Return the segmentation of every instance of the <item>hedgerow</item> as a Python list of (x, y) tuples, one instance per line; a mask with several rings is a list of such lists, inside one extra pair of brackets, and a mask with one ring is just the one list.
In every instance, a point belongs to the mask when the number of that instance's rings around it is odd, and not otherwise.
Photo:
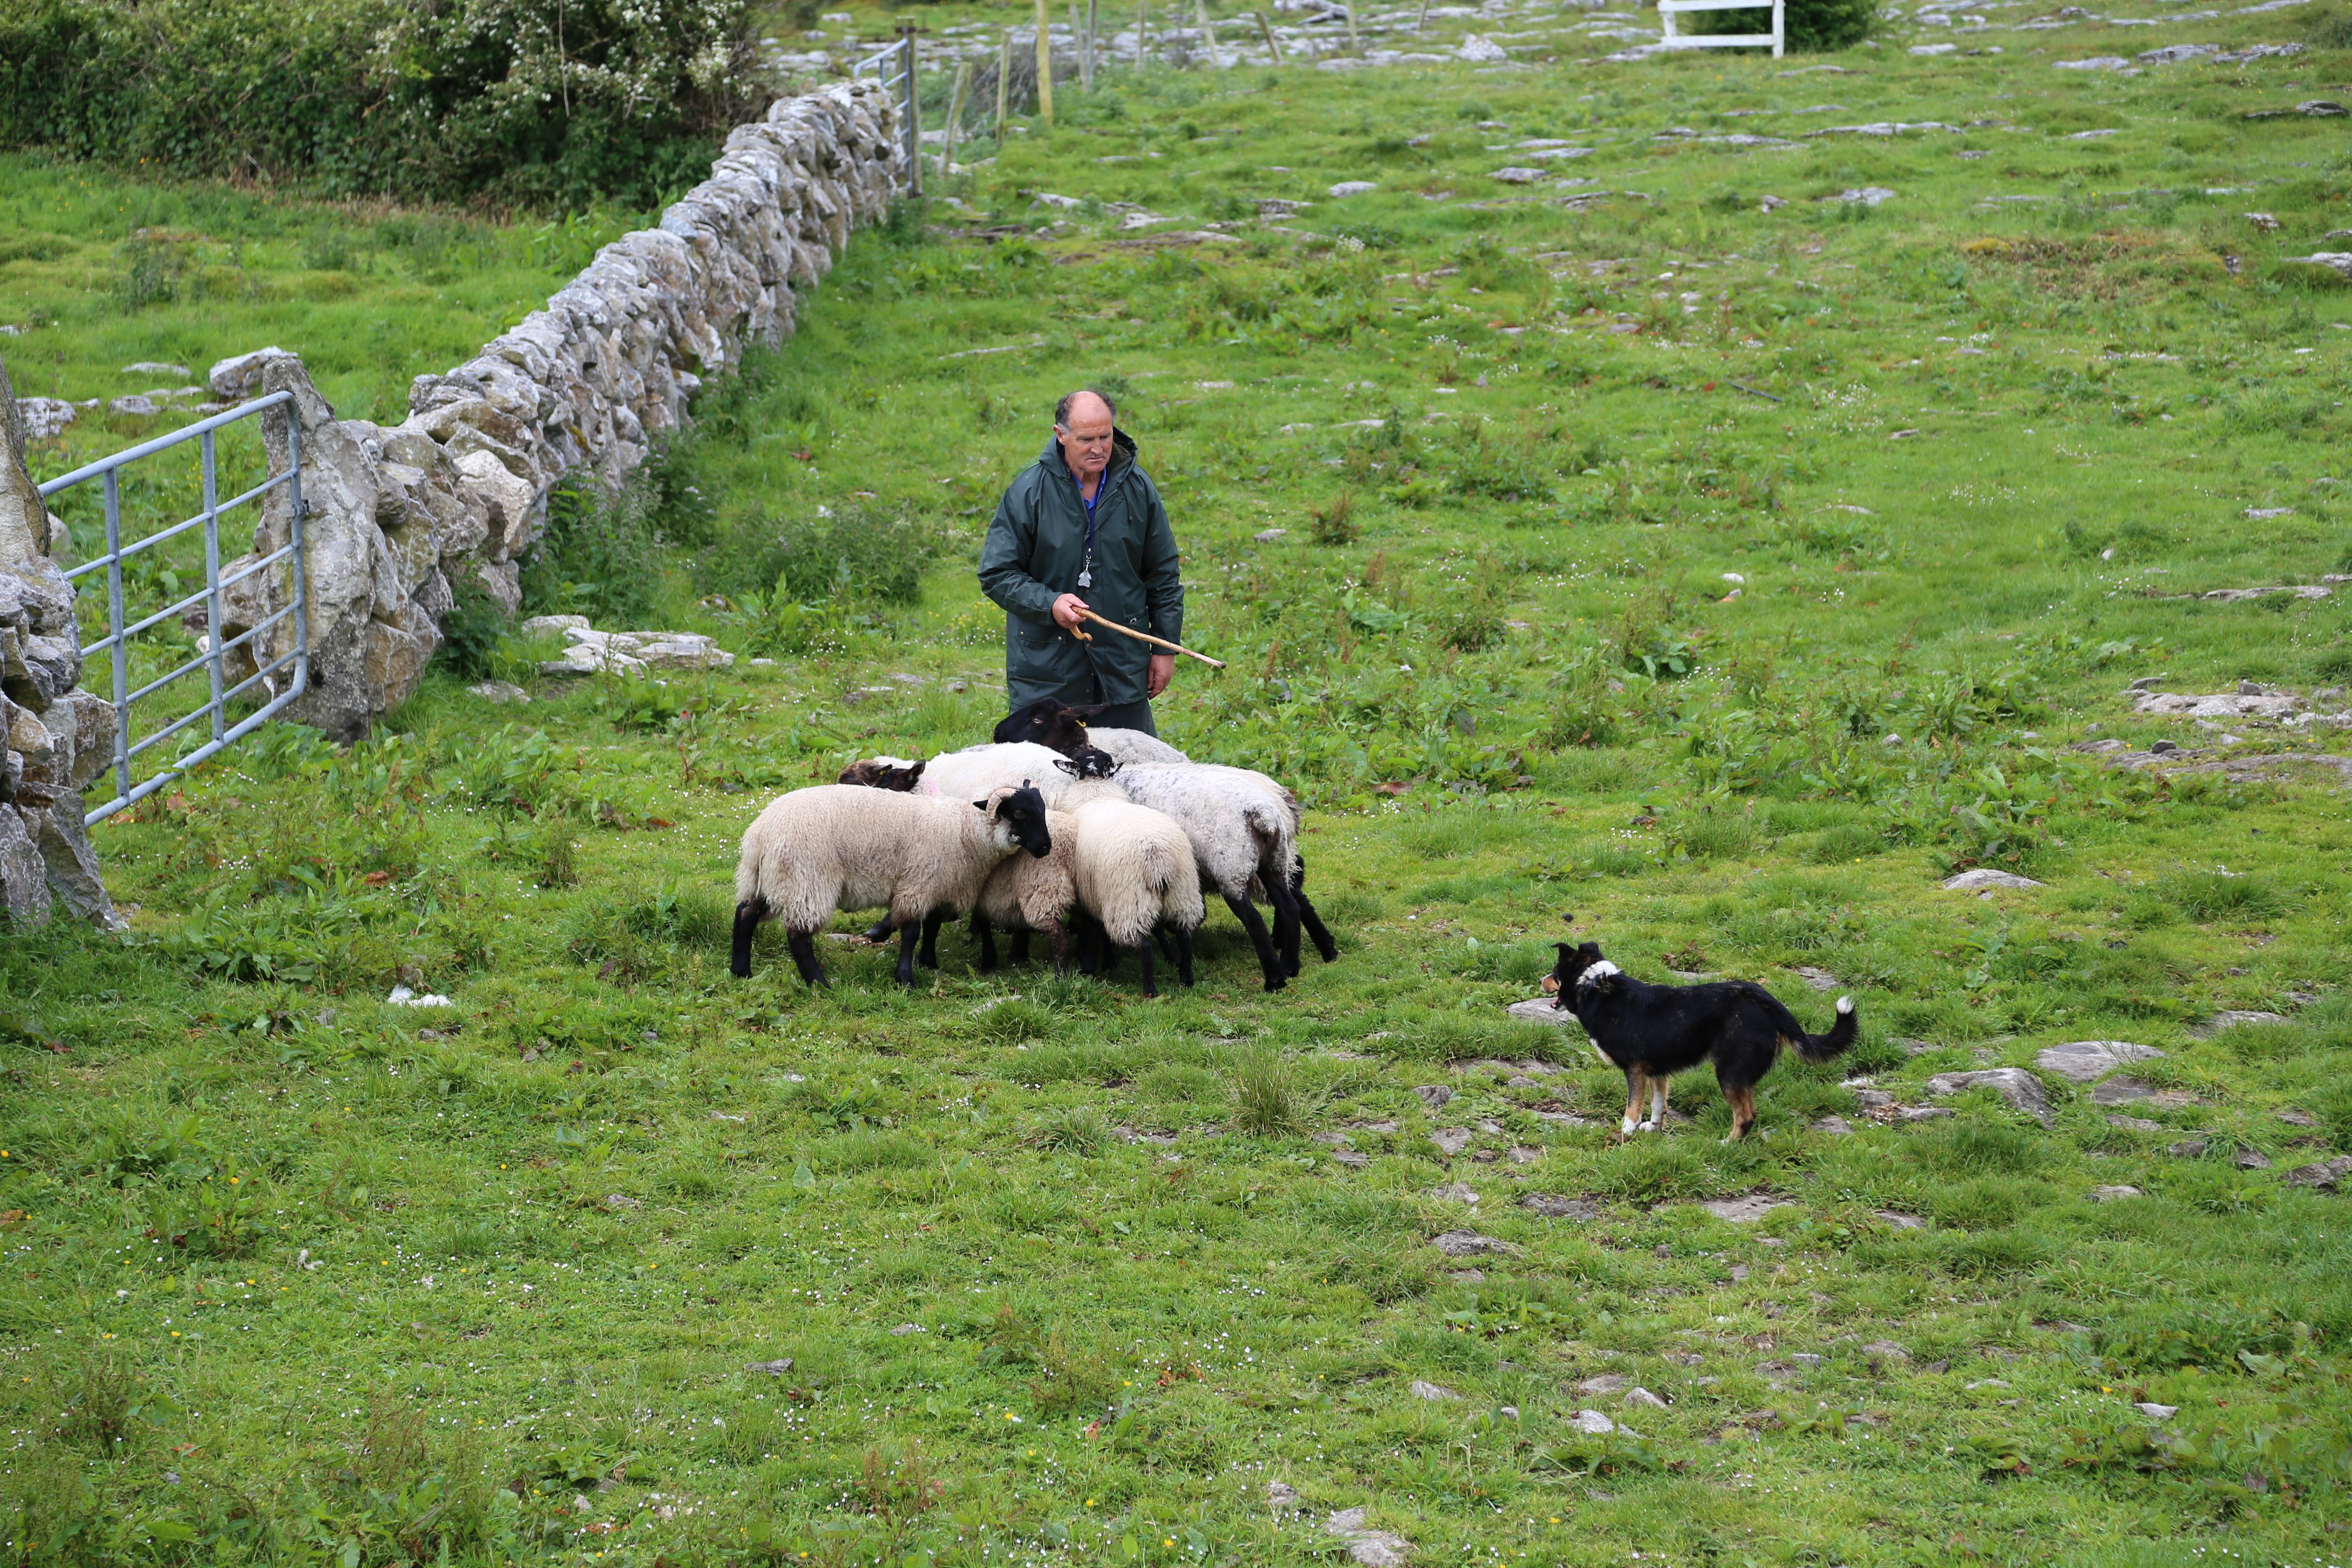
[(339, 0), (295, 9), (254, 0), (30, 0), (0, 12), (0, 146), (51, 149), (72, 157), (298, 185), (315, 193), (574, 209), (604, 197), (646, 205), (701, 177), (727, 129), (764, 105), (748, 0), (428, 0), (417, 5)]

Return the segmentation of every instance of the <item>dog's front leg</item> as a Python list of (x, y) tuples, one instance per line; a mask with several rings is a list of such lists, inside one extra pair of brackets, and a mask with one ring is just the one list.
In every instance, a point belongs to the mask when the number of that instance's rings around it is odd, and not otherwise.
[(1666, 1095), (1664, 1079), (1654, 1078), (1651, 1081), (1651, 1115), (1648, 1122), (1644, 1124), (1643, 1131), (1663, 1131)]
[(1621, 1123), (1621, 1137), (1630, 1137), (1638, 1130), (1647, 1079), (1646, 1069), (1640, 1063), (1624, 1067), (1628, 1089), (1627, 1106)]

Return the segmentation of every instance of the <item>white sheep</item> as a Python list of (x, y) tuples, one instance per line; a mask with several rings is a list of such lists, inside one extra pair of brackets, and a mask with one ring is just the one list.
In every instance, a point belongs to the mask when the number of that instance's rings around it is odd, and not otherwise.
[[(1067, 814), (1048, 808), (1045, 817), (1053, 847), (1044, 858), (1016, 855), (999, 864), (983, 884), (971, 915), (971, 934), (981, 949), (981, 969), (992, 971), (998, 963), (992, 929), (1002, 927), (1013, 935), (1013, 963), (1026, 963), (1030, 934), (1042, 931), (1049, 937), (1055, 973), (1067, 973), (1067, 930), (1065, 921), (1077, 900), (1073, 867), (1076, 846), (1076, 823)], [(935, 938), (936, 925), (927, 928), (927, 948)]]
[(1050, 807), (1072, 781), (1069, 775), (1056, 767), (1063, 754), (1037, 743), (988, 743), (918, 761), (882, 756), (852, 763), (839, 774), (839, 783), (962, 800), (980, 798), (992, 789), (1026, 784), (1036, 789)]
[(1142, 731), (1115, 727), (1087, 726), (1085, 737), (1087, 743), (1108, 754), (1122, 764), (1160, 765), (1189, 763), (1187, 754)]
[(795, 790), (773, 801), (746, 830), (739, 861), (731, 969), (738, 977), (750, 975), (751, 942), (759, 925), (772, 917), (784, 922), (793, 956), (803, 980), (814, 986), (827, 984), (811, 941), (836, 911), (886, 907), (901, 940), (896, 977), (911, 987), (918, 933), (932, 912), (971, 910), (987, 877), (1003, 858), (1021, 850), (1041, 858), (1052, 850), (1044, 801), (1035, 788), (1019, 784), (992, 790), (981, 799), (959, 802), (918, 794), (835, 784)]
[[(1154, 931), (1164, 931), (1172, 942), (1181, 982), (1192, 985), (1192, 935), (1205, 916), (1197, 859), (1185, 827), (1161, 811), (1132, 802), (1116, 782), (1082, 777), (1063, 794), (1061, 813), (1070, 820), (1075, 837), (1071, 871), (1078, 902), (1096, 921), (1110, 948), (1135, 948), (1140, 961), (1143, 994), (1156, 995), (1151, 943)], [(1085, 755), (1063, 766), (1076, 776), (1088, 772)], [(1102, 954), (1106, 968), (1114, 954)]]
[(1215, 889), (1244, 928), (1259, 958), (1266, 991), (1283, 990), (1295, 963), (1288, 966), (1251, 900), (1253, 891), (1263, 891), (1276, 910), (1277, 924), (1295, 948), (1298, 914), (1292, 891), (1297, 880), (1297, 805), (1288, 791), (1261, 773), (1215, 764), (1188, 763), (1119, 768), (1115, 782), (1129, 800), (1165, 814), (1181, 827), (1192, 849), (1202, 889)]

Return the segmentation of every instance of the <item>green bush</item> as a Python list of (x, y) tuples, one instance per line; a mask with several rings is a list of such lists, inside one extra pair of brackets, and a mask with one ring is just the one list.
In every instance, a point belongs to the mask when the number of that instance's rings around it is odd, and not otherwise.
[[(192, 174), (270, 177), (335, 196), (380, 195), (579, 208), (607, 195), (645, 205), (701, 179), (727, 129), (763, 105), (750, 0), (698, 0), (653, 8), (604, 0), (441, 0), (410, 6), (389, 0), (327, 0), (303, 8), (236, 0), (28, 0), (0, 13), (0, 147), (53, 147), (79, 159), (161, 164)], [(149, 292), (172, 281), (133, 267), (132, 278)]]
[[(1878, 7), (1874, 0), (1788, 0), (1785, 8), (1785, 47), (1790, 53), (1831, 52), (1850, 47), (1869, 37), (1878, 26)], [(1675, 17), (1679, 33), (1707, 35), (1763, 33), (1769, 31), (1769, 17), (1748, 9), (1680, 14)]]

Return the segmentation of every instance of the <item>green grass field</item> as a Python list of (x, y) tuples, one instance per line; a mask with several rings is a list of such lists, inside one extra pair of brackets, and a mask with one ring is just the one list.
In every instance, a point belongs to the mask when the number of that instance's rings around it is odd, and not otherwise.
[[(739, 649), (733, 670), (654, 682), (541, 682), (520, 637), (479, 654), (536, 700), (500, 708), (447, 672), (350, 753), (280, 730), (97, 833), (129, 938), (54, 925), (0, 942), (0, 1205), (7, 1218), (11, 1549), (29, 1562), (1297, 1563), (1346, 1560), (1335, 1510), (1437, 1562), (2343, 1563), (2352, 1479), (2347, 1200), (2284, 1179), (2352, 1149), (2344, 779), (2342, 731), (2138, 715), (2123, 689), (2316, 691), (2352, 678), (2345, 595), (2186, 598), (2352, 572), (2345, 494), (2352, 292), (2290, 258), (2352, 247), (2345, 120), (2260, 111), (2352, 94), (2352, 52), (2062, 72), (2054, 59), (2327, 37), (2308, 8), (2152, 26), (2026, 27), (2019, 6), (1981, 33), (1908, 25), (1841, 57), (1599, 62), (1610, 13), (1430, 19), (1431, 38), (1493, 29), (1523, 65), (1109, 72), (836, 269), (794, 341), (711, 396), (663, 482), (696, 497), (649, 616)], [(747, 983), (724, 967), (734, 847), (761, 804), (856, 756), (969, 744), (1001, 714), (1001, 620), (971, 575), (995, 490), (1043, 445), (1053, 395), (1083, 380), (1113, 389), (1187, 547), (1188, 639), (1231, 667), (1181, 670), (1160, 728), (1192, 755), (1274, 772), (1307, 801), (1308, 881), (1343, 950), (1270, 996), (1231, 918), (1213, 915), (1192, 992), (975, 967), (959, 934), (908, 995), (843, 918), (813, 996), (769, 933)], [(1838, 1066), (1778, 1068), (1742, 1146), (1705, 1074), (1677, 1082), (1666, 1132), (1612, 1142), (1622, 1084), (1569, 1028), (1517, 1022), (1568, 915), (1632, 973), (1752, 976), (1817, 1027), (1852, 994), (1863, 1043)], [(2048, 1072), (2048, 1126), (1980, 1089), (1937, 1100), (1926, 1081), (2083, 1039), (2156, 1047), (2100, 1099)], [(464, 272), (475, 325), (348, 349), (353, 405), (449, 362), (533, 286), (523, 267)], [(59, 273), (51, 351), (92, 368), (171, 348)], [(778, 539), (840, 550), (894, 518), (923, 570), (799, 574)], [(1493, 181), (1533, 140), (1591, 148), (1538, 185)], [(2045, 884), (1977, 897), (1939, 884), (1975, 867)], [(1802, 137), (1821, 126), (1933, 121), (1964, 129)], [(416, 285), (364, 273), (345, 310)], [(388, 1006), (396, 981), (456, 1005)]]

